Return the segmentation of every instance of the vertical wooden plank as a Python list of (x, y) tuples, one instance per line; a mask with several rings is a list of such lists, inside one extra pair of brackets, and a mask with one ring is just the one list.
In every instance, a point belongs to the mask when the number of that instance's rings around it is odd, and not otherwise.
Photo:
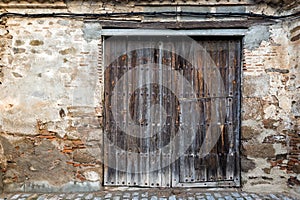
[[(126, 160), (127, 162), (126, 151), (127, 147), (126, 140), (126, 133), (120, 130), (119, 129), (117, 136), (117, 143), (120, 150), (117, 151), (116, 161), (116, 165), (118, 169), (122, 169), (117, 171), (116, 172), (116, 185), (125, 185), (126, 183)], [(124, 83), (128, 83), (128, 76), (126, 72), (128, 71), (128, 62), (130, 55), (128, 54), (130, 54), (127, 50), (127, 42), (128, 42), (125, 37), (122, 37), (122, 41), (118, 41), (116, 48), (120, 48), (121, 52), (125, 52), (124, 53), (120, 58), (119, 56), (119, 70), (117, 76), (119, 80), (124, 74)], [(127, 106), (129, 102), (128, 88), (128, 84), (125, 84), (123, 86), (122, 84), (123, 90), (119, 92), (121, 93), (118, 95), (123, 96), (123, 101), (118, 103), (120, 107), (119, 108), (120, 113), (123, 117), (123, 124), (125, 124), (125, 128), (128, 123), (127, 114), (129, 111)]]
[[(227, 100), (228, 109), (227, 113), (228, 117), (228, 137), (230, 142), (229, 143), (229, 150), (227, 154), (226, 180), (233, 180), (234, 173), (233, 173), (235, 169), (235, 160), (236, 162), (235, 155), (235, 145), (233, 127), (233, 100), (232, 96), (230, 96)], [(228, 72), (228, 91), (229, 95), (233, 94), (233, 89), (234, 73), (235, 63), (236, 65), (235, 49), (233, 41), (229, 41), (229, 50), (228, 61), (229, 65)]]
[[(149, 181), (148, 185), (151, 187), (155, 187), (158, 173), (157, 171), (153, 171), (157, 166), (156, 154), (157, 146), (157, 138), (159, 133), (157, 124), (158, 114), (159, 114), (157, 109), (158, 99), (159, 92), (157, 84), (153, 84), (151, 88), (151, 95), (152, 101), (151, 103), (154, 109), (152, 110), (151, 115), (151, 119), (154, 119), (153, 120), (150, 125), (150, 130), (152, 135), (150, 138), (150, 145), (149, 152), (148, 156), (150, 161), (149, 166), (149, 168), (151, 172), (149, 175)], [(152, 52), (152, 56), (155, 64), (154, 69), (153, 67), (154, 74), (153, 76), (154, 80), (158, 80), (158, 69), (157, 64), (158, 66), (158, 58), (157, 60), (158, 54), (158, 49), (156, 44), (157, 42), (158, 41), (154, 41), (154, 48)]]
[[(106, 134), (106, 135), (110, 141), (110, 144), (108, 144), (107, 149), (107, 164), (110, 164), (107, 168), (106, 179), (106, 184), (109, 185), (115, 184), (115, 171), (114, 167), (115, 163), (115, 155), (113, 149), (113, 143), (115, 142), (115, 138), (116, 126), (112, 116), (111, 109), (112, 102), (111, 96), (113, 93), (112, 94), (109, 90), (108, 92), (109, 96), (107, 108), (108, 108), (109, 115), (108, 117), (110, 129)], [(115, 75), (114, 71), (116, 67), (117, 62), (112, 62), (110, 63), (111, 58), (108, 59), (109, 68), (107, 69), (109, 74), (107, 80), (109, 85), (109, 89), (112, 90), (114, 86), (113, 84), (114, 82)], [(115, 42), (109, 42), (110, 48), (109, 55), (114, 56), (114, 53), (110, 52), (115, 48)]]
[[(200, 87), (199, 95), (201, 98), (202, 109), (201, 118), (201, 128), (200, 137), (201, 139), (199, 145), (199, 150), (205, 140), (207, 128), (208, 128), (208, 124), (209, 116), (208, 117), (209, 111), (209, 107), (207, 93), (207, 85), (206, 80), (210, 80), (208, 78), (206, 67), (207, 69), (207, 43), (201, 40), (200, 44), (203, 48), (203, 52), (202, 50), (200, 55), (201, 59), (200, 64), (201, 74), (199, 82), (200, 82), (202, 87)], [(208, 180), (207, 175), (207, 168), (209, 167), (206, 162), (206, 158), (202, 155), (198, 155), (201, 156), (199, 163), (199, 180), (203, 182)]]
[[(228, 142), (227, 131), (228, 127), (227, 122), (227, 115), (226, 118), (223, 122), (224, 122), (223, 128), (221, 128), (221, 133), (220, 138), (218, 142), (218, 158), (219, 156), (218, 176), (219, 180), (225, 180), (226, 178), (226, 165), (227, 155), (226, 157), (228, 146)], [(228, 61), (227, 57), (228, 53), (228, 41), (223, 41), (223, 39), (220, 43), (219, 57), (220, 63), (220, 73), (223, 80), (225, 93), (226, 96), (222, 97), (222, 100), (226, 102), (226, 98), (228, 95)], [(223, 105), (226, 106), (226, 111), (223, 111), (227, 113), (227, 104)]]
[[(110, 112), (109, 114), (110, 99), (109, 94), (110, 96), (110, 72), (108, 66), (105, 66), (104, 77), (104, 97), (105, 101), (104, 102), (104, 110), (105, 108), (104, 114), (105, 114), (104, 118), (104, 122), (105, 128), (104, 127), (105, 135), (105, 136), (108, 135), (111, 130), (110, 124)], [(105, 144), (104, 147), (104, 171), (104, 184), (108, 185), (108, 164), (107, 166), (108, 160), (108, 154), (109, 150), (108, 145)], [(104, 64), (107, 65), (108, 56), (110, 55), (109, 46), (110, 44), (106, 41), (104, 39), (103, 45), (104, 43), (104, 49), (105, 55), (104, 60)]]
[(240, 118), (241, 111), (240, 113), (241, 107), (241, 99), (240, 101), (241, 96), (240, 92), (241, 74), (241, 40), (236, 39), (234, 42), (235, 42), (235, 47), (236, 63), (234, 73), (234, 80), (232, 84), (233, 84), (234, 92), (233, 91), (234, 99), (234, 126), (235, 146), (236, 158), (234, 174), (235, 178), (235, 182), (238, 187), (240, 184), (240, 161), (239, 163), (240, 155), (239, 146), (240, 136), (239, 131), (240, 133), (240, 122), (241, 116)]
[[(174, 125), (172, 128), (173, 132), (171, 137), (175, 137), (175, 134), (179, 134), (180, 129), (179, 118), (179, 105), (176, 103), (179, 97), (180, 96), (173, 96), (172, 99), (172, 104), (171, 109), (174, 110)], [(179, 181), (180, 158), (173, 163), (172, 164), (172, 186), (176, 186), (176, 185)], [(171, 158), (174, 159), (179, 155), (180, 147), (179, 141), (177, 141), (172, 143), (172, 153)], [(172, 53), (172, 57), (171, 70), (176, 70), (178, 73), (178, 56), (176, 53)], [(172, 83), (176, 85), (177, 85), (178, 81), (176, 76), (173, 76), (171, 80), (171, 85)], [(174, 91), (175, 94), (179, 94), (179, 88), (175, 86)], [(173, 44), (174, 46), (174, 50), (178, 48), (177, 44), (181, 42), (179, 40), (178, 42)], [(178, 129), (175, 128), (178, 127)]]
[[(140, 156), (140, 171), (143, 172), (139, 174), (140, 178), (140, 185), (143, 186), (148, 186), (149, 182), (149, 169), (150, 171), (149, 164), (149, 153), (150, 145), (151, 127), (150, 123), (151, 115), (150, 111), (151, 103), (151, 99), (150, 92), (151, 88), (148, 84), (145, 88), (143, 95), (143, 106), (145, 106), (143, 113), (143, 118), (145, 119), (145, 123), (144, 125), (146, 128), (146, 132), (142, 134), (145, 134), (147, 138), (141, 138), (141, 152), (142, 152)], [(146, 59), (147, 64), (151, 63), (151, 59), (152, 57), (151, 53), (151, 49), (144, 49), (144, 55), (143, 55), (147, 60)], [(143, 71), (143, 77), (142, 77), (147, 83), (149, 80), (149, 75), (150, 77), (149, 69), (147, 69)], [(150, 45), (150, 41), (147, 41), (144, 45), (143, 43), (143, 48), (144, 48), (148, 45)]]
[(223, 59), (222, 54), (224, 47), (224, 41), (219, 39), (216, 43), (216, 48), (213, 50), (215, 51), (217, 56), (215, 59), (216, 66), (218, 70), (219, 75), (221, 79), (218, 83), (223, 85), (218, 87), (219, 89), (216, 100), (218, 100), (218, 110), (220, 113), (218, 124), (217, 133), (218, 131), (219, 138), (216, 144), (216, 172), (217, 170), (216, 177), (216, 181), (220, 181), (223, 180), (222, 160), (222, 151), (224, 144), (224, 122), (223, 115), (226, 111), (224, 110), (222, 101), (226, 100), (226, 95), (225, 88), (226, 79), (224, 76), (224, 63)]
[(162, 180), (162, 168), (161, 170), (162, 162), (162, 152), (161, 148), (163, 143), (162, 139), (162, 129), (164, 124), (163, 123), (164, 114), (163, 107), (163, 78), (164, 80), (163, 73), (163, 51), (164, 43), (161, 37), (158, 44), (158, 54), (159, 52), (158, 59), (158, 69), (159, 93), (159, 122), (158, 126), (159, 125), (158, 129), (159, 129), (158, 139), (157, 146), (157, 156), (156, 158), (157, 166), (159, 166), (158, 170), (157, 171), (157, 175), (156, 186), (161, 186)]
[[(135, 152), (135, 147), (136, 143), (135, 142), (135, 138), (132, 137), (133, 134), (137, 134), (134, 131), (132, 135), (132, 132), (129, 136), (129, 134), (126, 135), (127, 147), (126, 151), (127, 163), (126, 161), (127, 166), (126, 181), (125, 185), (130, 186), (131, 186), (133, 182), (132, 179), (132, 173), (134, 169), (133, 164), (133, 162), (137, 162), (133, 159), (132, 153)], [(136, 78), (134, 73), (131, 73), (131, 76), (127, 78), (130, 84), (128, 84), (131, 95), (129, 104), (130, 106), (130, 115), (131, 119), (130, 121), (131, 125), (132, 125), (136, 124), (137, 116), (137, 112), (136, 114), (137, 108), (138, 96), (137, 91), (135, 91), (135, 85)], [(137, 60), (136, 52), (134, 49), (134, 44), (131, 42), (130, 37), (128, 37), (129, 41), (128, 42), (128, 49), (132, 49), (131, 56), (131, 63), (130, 67), (132, 71), (133, 71), (136, 66)]]
[[(185, 153), (184, 145), (185, 139), (184, 134), (186, 130), (186, 125), (185, 125), (181, 115), (180, 116), (180, 131), (181, 129), (180, 137), (180, 141), (181, 143), (179, 144), (180, 154), (182, 155), (180, 158), (180, 172), (179, 170), (180, 182), (184, 182), (186, 181), (187, 177), (185, 169), (186, 151)], [(177, 58), (178, 58), (178, 67), (180, 70), (179, 72), (182, 77), (184, 76), (184, 61), (180, 55), (182, 55), (185, 49), (184, 48), (184, 42), (182, 42), (181, 45), (182, 46), (177, 48), (180, 50), (180, 53)], [(183, 103), (185, 103), (181, 100), (185, 97), (184, 92), (185, 92), (182, 80), (179, 84), (179, 94), (181, 99), (180, 110), (180, 114), (186, 111), (184, 110), (183, 109)]]
[[(193, 137), (193, 139), (190, 147), (189, 148), (189, 160), (190, 164), (189, 175), (189, 181), (194, 183), (195, 179), (195, 156), (196, 154), (195, 149), (196, 131), (194, 128), (198, 122), (195, 121), (195, 117), (196, 115), (191, 114), (190, 117), (190, 121), (191, 125), (189, 126), (189, 130)], [(196, 92), (195, 88), (194, 71), (193, 67), (195, 58), (194, 56), (194, 52), (196, 51), (194, 44), (192, 42), (188, 42), (188, 46), (190, 46), (190, 49), (188, 57), (190, 59), (186, 61), (188, 66), (187, 70), (189, 75), (188, 79), (190, 84), (193, 89), (193, 92)], [(197, 112), (200, 110), (194, 110), (193, 104), (197, 103), (196, 97), (195, 97), (193, 93), (192, 94), (188, 94), (189, 102), (189, 111), (190, 113)]]
[[(162, 151), (161, 158), (161, 185), (159, 186), (164, 187), (169, 186), (170, 180), (170, 167), (169, 163), (170, 155), (170, 149), (164, 147), (169, 144), (170, 140), (171, 130), (171, 126), (172, 112), (170, 109), (170, 96), (171, 94), (169, 90), (170, 86), (169, 85), (169, 81), (170, 77), (169, 74), (171, 66), (171, 59), (172, 53), (165, 50), (161, 53), (163, 54), (162, 59), (163, 80), (162, 85), (163, 83), (162, 98), (162, 107), (165, 111), (165, 116), (162, 117), (165, 118), (165, 122), (162, 126), (161, 139), (161, 147)], [(172, 48), (172, 44), (169, 43), (166, 39), (167, 38), (163, 38), (164, 40), (164, 44), (163, 49), (168, 49)]]
[[(213, 95), (211, 90), (215, 80), (213, 80), (210, 78), (212, 74), (212, 69), (213, 71), (211, 64), (212, 64), (209, 59), (210, 59), (208, 56), (206, 59), (206, 65), (205, 67), (206, 73), (205, 75), (207, 76), (206, 80), (207, 88), (205, 92), (206, 97), (208, 101), (208, 105), (211, 105), (206, 109), (207, 113), (207, 117), (206, 115), (207, 121), (207, 130), (211, 129), (209, 130), (212, 132), (206, 132), (205, 140), (207, 143), (211, 143), (211, 138), (208, 136), (213, 133), (215, 126), (215, 124), (213, 124), (212, 119), (216, 116), (213, 116), (212, 109), (214, 109), (214, 100), (212, 97)], [(209, 154), (205, 157), (207, 164), (208, 168), (207, 169), (207, 180), (209, 181), (213, 181), (214, 179), (215, 174), (214, 157), (213, 153), (214, 149), (212, 149)], [(206, 48), (209, 53), (212, 60), (215, 58), (213, 47), (214, 43), (210, 40), (207, 44)]]

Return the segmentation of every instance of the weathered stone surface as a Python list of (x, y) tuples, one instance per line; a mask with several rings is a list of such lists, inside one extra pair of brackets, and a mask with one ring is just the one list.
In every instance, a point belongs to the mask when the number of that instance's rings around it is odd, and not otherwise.
[(63, 49), (65, 50), (60, 50), (59, 53), (63, 55), (71, 54), (75, 54), (76, 53), (76, 49), (72, 47), (71, 48)]
[(244, 154), (245, 155), (249, 156), (253, 158), (271, 158), (275, 156), (275, 149), (274, 149), (272, 144), (243, 144), (243, 147), (245, 151)]
[[(292, 169), (294, 173), (295, 172), (296, 174), (300, 174), (300, 164), (296, 163), (298, 164), (293, 165)], [(300, 181), (300, 180), (299, 179), (299, 181)]]
[(101, 30), (102, 28), (100, 24), (98, 23), (85, 23), (82, 30), (84, 39), (88, 42), (91, 42), (93, 40), (98, 40), (101, 36)]
[[(295, 117), (300, 117), (300, 101), (292, 101), (292, 112)], [(299, 96), (298, 98), (300, 98)]]
[(252, 50), (259, 47), (263, 40), (264, 41), (269, 40), (270, 35), (269, 28), (266, 26), (254, 26), (252, 27), (251, 27), (248, 33), (245, 38), (245, 48)]
[(241, 168), (242, 172), (247, 172), (251, 170), (255, 169), (256, 165), (254, 161), (250, 159), (247, 159), (249, 158), (243, 156), (242, 158), (241, 156)]
[(255, 127), (246, 126), (242, 126), (241, 131), (241, 135), (243, 140), (248, 140), (257, 138), (255, 137), (260, 134), (260, 131), (254, 128)]
[(44, 44), (44, 42), (40, 40), (31, 40), (29, 44), (32, 46), (39, 46)]
[(20, 46), (25, 44), (25, 42), (21, 40), (16, 40), (15, 43), (16, 46)]
[(275, 128), (279, 125), (275, 125), (278, 123), (278, 120), (270, 119), (265, 119), (263, 120), (262, 121), (262, 122), (264, 126), (264, 128), (269, 129), (277, 129)]
[[(65, 162), (70, 159), (64, 155), (57, 150), (52, 143), (46, 140), (42, 140), (40, 144), (34, 148), (34, 154), (30, 154), (26, 159), (21, 157), (17, 159), (17, 165), (16, 170), (20, 170), (22, 174), (23, 172), (29, 180), (40, 181), (47, 181), (54, 185), (59, 185), (68, 182), (72, 180), (73, 175), (72, 171), (73, 171), (72, 167)], [(63, 176), (57, 176), (57, 174), (63, 174)], [(57, 177), (53, 180), (54, 175)]]
[(83, 174), (86, 179), (86, 180), (91, 181), (100, 181), (101, 176), (102, 177), (100, 172), (99, 174), (99, 170), (95, 169), (90, 169), (85, 171), (84, 170)]
[(73, 161), (81, 163), (94, 163), (96, 159), (92, 156), (91, 156), (89, 151), (85, 149), (78, 149), (73, 152)]
[(269, 84), (270, 79), (268, 75), (264, 74), (262, 74), (258, 76), (248, 76), (244, 77), (243, 82), (243, 95), (246, 97), (263, 97), (268, 95), (270, 85)]
[(14, 55), (15, 54), (24, 53), (26, 50), (27, 49), (21, 48), (13, 48)]
[(268, 143), (272, 144), (279, 143), (286, 144), (287, 140), (287, 139), (286, 135), (276, 134), (278, 135), (271, 135), (264, 138), (263, 143)]
[(263, 118), (263, 102), (261, 98), (243, 98), (242, 103), (242, 118), (245, 120), (259, 120)]

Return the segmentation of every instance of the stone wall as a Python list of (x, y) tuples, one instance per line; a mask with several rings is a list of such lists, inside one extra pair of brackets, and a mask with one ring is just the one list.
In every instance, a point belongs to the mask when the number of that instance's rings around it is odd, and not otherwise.
[[(299, 83), (297, 83), (299, 70), (297, 68), (297, 64), (299, 60), (299, 49), (295, 45), (296, 41), (292, 41), (290, 29), (296, 25), (293, 23), (279, 23), (271, 26), (255, 26), (251, 27), (244, 40), (245, 46), (244, 52), (243, 79), (242, 96), (243, 94), (242, 113), (242, 143), (241, 150), (244, 157), (242, 160), (242, 169), (244, 189), (257, 190), (263, 186), (264, 190), (275, 190), (280, 191), (287, 190), (288, 187), (294, 187), (300, 183), (296, 177), (299, 172), (299, 132), (297, 124), (299, 120), (297, 114), (299, 107), (292, 105), (299, 101)], [(258, 33), (261, 37), (254, 36), (254, 34), (250, 34), (252, 31)]]
[[(102, 118), (103, 88), (102, 65), (101, 23), (83, 18), (59, 17), (42, 17), (34, 18), (26, 17), (8, 16), (1, 18), (0, 25), (0, 140), (0, 187), (6, 191), (37, 191), (41, 192), (72, 191), (90, 191), (102, 189)], [(243, 40), (242, 99), (241, 157), (242, 171), (242, 189), (248, 191), (262, 191), (288, 192), (299, 191), (300, 154), (299, 150), (300, 144), (299, 134), (300, 124), (300, 85), (299, 46), (300, 24), (299, 19), (258, 22), (249, 27)], [(142, 1), (136, 4), (132, 1), (125, 3), (117, 3), (113, 1), (94, 2), (90, 1), (57, 1), (56, 4), (48, 5), (38, 3), (21, 6), (12, 2), (2, 6), (1, 12), (40, 13), (66, 12), (71, 13), (93, 13), (165, 10), (177, 7), (172, 2), (161, 2), (169, 6), (153, 7), (149, 5), (159, 4), (155, 1), (146, 4)], [(285, 15), (299, 10), (297, 6), (287, 11), (262, 4), (255, 4), (251, 1), (229, 1), (238, 11)], [(217, 18), (206, 19), (190, 18), (144, 18), (140, 16), (134, 16), (115, 19), (117, 21), (151, 21), (157, 23), (164, 21), (229, 21), (233, 19)], [(195, 9), (199, 12), (203, 12), (204, 7), (194, 5), (211, 5), (208, 11), (212, 12), (221, 6), (216, 1), (191, 1), (186, 9)], [(223, 11), (231, 12), (232, 7), (224, 7), (227, 1), (221, 1)], [(106, 17), (102, 21), (114, 19)]]
[(66, 19), (39, 18), (39, 19), (9, 18), (1, 22), (6, 24), (1, 39), (3, 45), (1, 55), (1, 115), (0, 119), (1, 129), (1, 141), (4, 154), (2, 165), (4, 190), (9, 191), (25, 190), (42, 191), (71, 190), (99, 190), (101, 184), (102, 166), (100, 161), (101, 127), (101, 94), (102, 86), (99, 81), (98, 66), (99, 37), (94, 37), (90, 32), (96, 32), (100, 27), (84, 25), (81, 21)]

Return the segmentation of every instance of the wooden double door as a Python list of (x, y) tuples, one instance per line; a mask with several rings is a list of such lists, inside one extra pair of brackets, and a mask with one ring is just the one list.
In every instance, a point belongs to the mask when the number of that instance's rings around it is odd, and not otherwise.
[(138, 36), (126, 37), (116, 36), (104, 39), (104, 63), (105, 67), (104, 80), (104, 185), (109, 186), (177, 187), (181, 186), (194, 187), (207, 187), (240, 186), (239, 150), (240, 108), (240, 72), (241, 42), (240, 38), (218, 37), (195, 37), (191, 38), (175, 36)]

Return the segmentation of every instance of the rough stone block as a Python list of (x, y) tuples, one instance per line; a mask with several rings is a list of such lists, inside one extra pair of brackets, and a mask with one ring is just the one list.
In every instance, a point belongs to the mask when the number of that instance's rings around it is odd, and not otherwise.
[(271, 158), (275, 157), (275, 149), (274, 149), (272, 144), (245, 144), (247, 143), (243, 144), (244, 154), (245, 155), (254, 158)]
[(243, 86), (242, 88), (243, 96), (248, 97), (261, 97), (268, 96), (268, 94), (270, 86), (269, 81), (270, 83), (270, 77), (266, 74), (262, 74), (258, 76), (245, 76), (243, 80)]
[(260, 133), (261, 131), (258, 130), (252, 127), (248, 126), (242, 126), (241, 131), (241, 133), (242, 139), (247, 140), (251, 139), (255, 139)]
[(261, 98), (248, 98), (244, 97), (242, 100), (242, 116), (243, 120), (250, 120), (248, 119), (255, 120), (259, 120), (263, 118), (263, 102)]

